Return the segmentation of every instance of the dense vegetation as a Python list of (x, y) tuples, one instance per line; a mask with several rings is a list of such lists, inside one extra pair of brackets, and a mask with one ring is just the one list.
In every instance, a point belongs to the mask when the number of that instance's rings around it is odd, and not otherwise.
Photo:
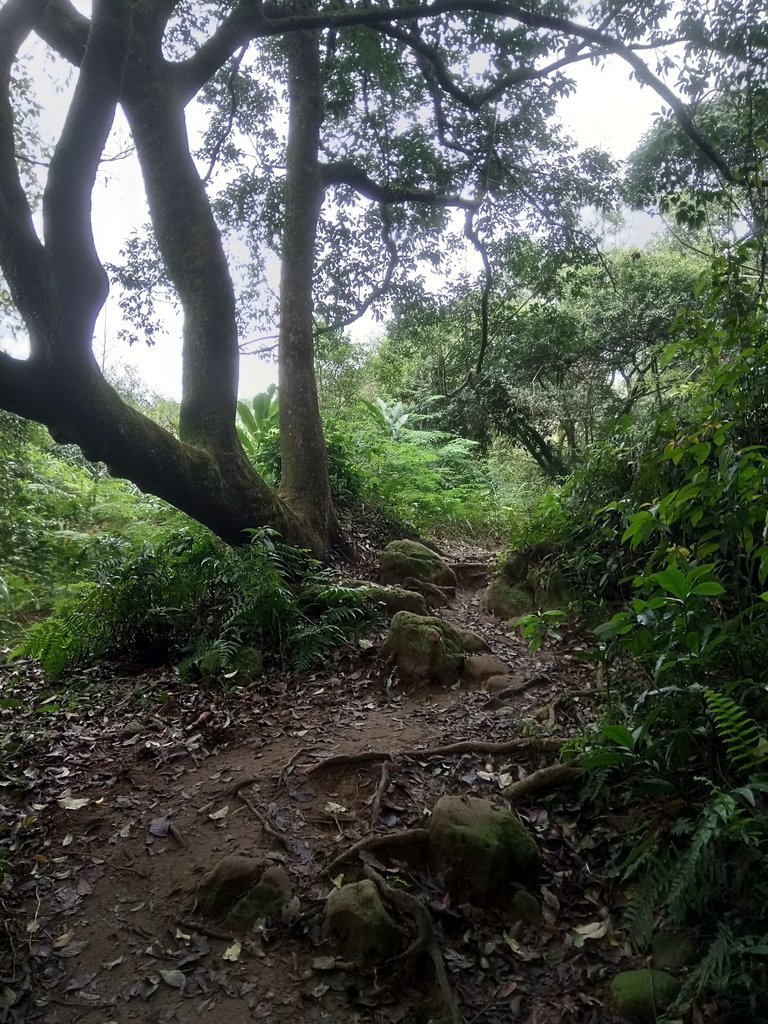
[[(588, 771), (582, 806), (592, 815), (621, 806), (635, 823), (625, 843), (614, 845), (604, 865), (629, 895), (624, 919), (631, 942), (645, 950), (658, 923), (696, 926), (705, 946), (681, 1000), (727, 996), (736, 1020), (755, 1016), (768, 997), (768, 325), (766, 317), (765, 40), (747, 15), (733, 37), (738, 12), (723, 4), (702, 35), (696, 7), (681, 4), (678, 24), (688, 50), (678, 84), (691, 109), (675, 98), (621, 173), (603, 154), (576, 157), (546, 117), (535, 142), (549, 162), (543, 175), (524, 145), (534, 98), (548, 116), (566, 85), (539, 83), (504, 122), (500, 150), (486, 155), (492, 83), (470, 104), (438, 58), (441, 46), (456, 57), (467, 40), (390, 28), (388, 45), (377, 35), (380, 81), (366, 104), (367, 127), (343, 82), (365, 67), (366, 34), (357, 27), (337, 44), (331, 11), (323, 88), (329, 88), (329, 138), (365, 139), (368, 128), (399, 151), (373, 160), (369, 174), (400, 171), (417, 150), (432, 188), (401, 185), (384, 192), (339, 159), (328, 160), (311, 230), (319, 229), (315, 279), (320, 319), (310, 334), (310, 454), (321, 452), (320, 516), (311, 529), (289, 533), (325, 555), (333, 538), (378, 545), (393, 535), (470, 540), (501, 551), (500, 571), (513, 583), (558, 577), (562, 608), (534, 609), (518, 623), (532, 644), (553, 640), (566, 617), (587, 635), (606, 684), (601, 719), (564, 753)], [(0, 413), (0, 632), (6, 655), (36, 657), (55, 685), (66, 687), (68, 670), (97, 659), (170, 660), (202, 686), (233, 690), (258, 683), (265, 665), (301, 672), (356, 636), (372, 611), (338, 568), (331, 570), (271, 529), (292, 522), (285, 480), (297, 481), (296, 383), (282, 366), (281, 385), (236, 406), (233, 378), (221, 384), (214, 420), (222, 437), (203, 436), (199, 388), (178, 407), (123, 378), (72, 395), (96, 394), (97, 419), (56, 406), (51, 380), (39, 394), (28, 380), (28, 409), (66, 441), (122, 421), (154, 452), (164, 445), (180, 482), (166, 505), (156, 475), (144, 478), (122, 449), (119, 475), (146, 483), (145, 491), (106, 470), (100, 436), (84, 451), (13, 413)], [(204, 81), (213, 127), (203, 146), (213, 165), (224, 159), (231, 179), (218, 197), (217, 215), (233, 234), (263, 213), (250, 257), (255, 261), (296, 181), (251, 180), (215, 126), (266, 131), (274, 96), (226, 109), (225, 94), (239, 70), (226, 51)], [(186, 278), (184, 246), (160, 215), (147, 250), (131, 248), (116, 274), (128, 296), (174, 285), (193, 307), (199, 282)], [(393, 41), (404, 45), (425, 76), (411, 115), (430, 98), (440, 115), (448, 93), (455, 105), (450, 159), (438, 162), (421, 129), (407, 138), (381, 95), (405, 88)], [(587, 203), (615, 213), (621, 203), (661, 211), (670, 230), (645, 249), (607, 250), (580, 226)], [(429, 245), (449, 229), (448, 199), (467, 216), (464, 239), (477, 243), (482, 270), (435, 292), (417, 274)], [(198, 523), (211, 490), (212, 449), (258, 496), (232, 519), (238, 541), (247, 518), (249, 543), (231, 548)], [(339, 254), (388, 254), (408, 242), (386, 277), (395, 287), (391, 308), (374, 280), (334, 280)], [(388, 317), (383, 337), (366, 349), (353, 346), (340, 325), (367, 287)], [(660, 26), (667, 5), (649, 5), (642, 26), (629, 25), (620, 4), (600, 11), (627, 47)], [(237, 503), (224, 486), (209, 524), (215, 532)], [(145, 137), (144, 170), (164, 203), (156, 155)], [(260, 73), (302, 57), (264, 46)], [(14, 287), (31, 321), (38, 296), (27, 279)], [(336, 189), (337, 210), (317, 227), (323, 188)], [(187, 183), (204, 207), (200, 220), (217, 230), (202, 182)], [(478, 16), (476, 32), (493, 53), (493, 17)], [(69, 269), (55, 236), (51, 258), (69, 291)], [(504, 210), (492, 227), (474, 215), (493, 199)], [(232, 301), (228, 358), (236, 360), (238, 313)], [(98, 311), (95, 298), (79, 324), (87, 339)], [(575, 29), (539, 11), (539, 28)], [(284, 313), (282, 344), (295, 328), (296, 309)], [(540, 35), (534, 57), (563, 49)], [(377, 211), (344, 192), (360, 184)], [(127, 106), (149, 102), (136, 80)], [(63, 344), (54, 308), (49, 347)], [(520, 28), (517, 56), (535, 44)], [(319, 52), (315, 28), (298, 36)], [(491, 168), (505, 184), (491, 195)], [(141, 306), (139, 321), (152, 334), (151, 318)], [(449, 129), (445, 120), (435, 130), (441, 146)], [(192, 43), (179, 29), (179, 52)], [(233, 291), (225, 272), (220, 294)]]

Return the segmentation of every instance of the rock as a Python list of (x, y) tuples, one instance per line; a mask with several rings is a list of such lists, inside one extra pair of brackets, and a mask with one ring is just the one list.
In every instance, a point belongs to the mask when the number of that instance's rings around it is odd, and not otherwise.
[(121, 736), (126, 737), (133, 737), (141, 735), (149, 730), (149, 726), (138, 720), (132, 720), (125, 725), (121, 731)]
[(486, 580), (493, 570), (493, 566), (487, 563), (473, 562), (451, 562), (450, 567), (456, 576), (457, 580), (461, 585), (474, 584), (479, 584), (481, 581)]
[(417, 615), (426, 616), (428, 612), (427, 604), (423, 595), (413, 590), (393, 586), (389, 587), (365, 581), (351, 581), (350, 586), (359, 587), (372, 602), (384, 604), (387, 612), (391, 617), (399, 611), (407, 611)]
[(509, 676), (495, 675), (485, 680), (483, 685), (485, 690), (489, 693), (498, 693), (509, 688), (512, 684)]
[(482, 605), (492, 614), (501, 619), (510, 620), (535, 609), (536, 603), (532, 594), (521, 586), (512, 585), (502, 576), (497, 576), (489, 585), (484, 592), (482, 599)]
[(382, 582), (399, 584), (409, 577), (443, 587), (456, 588), (456, 577), (453, 571), (441, 556), (418, 542), (406, 540), (391, 541), (383, 550), (380, 557), (380, 577)]
[(467, 652), (487, 649), (487, 645), (482, 638), (470, 632), (458, 629), (437, 617), (417, 615), (403, 611), (394, 616), (390, 625), (390, 630), (382, 650), (384, 656), (394, 662), (405, 677), (417, 680), (433, 680), (450, 684), (456, 680)]
[(535, 840), (515, 815), (482, 799), (474, 797), (443, 796), (434, 806), (429, 826), (430, 861), (434, 870), (443, 874), (450, 891), (459, 896), (475, 896), (485, 900), (504, 898), (509, 884), (533, 880), (538, 872), (539, 856)]
[(654, 937), (651, 946), (652, 957), (651, 962), (653, 967), (660, 970), (675, 971), (694, 963), (697, 957), (697, 944), (695, 936), (692, 930), (684, 928), (668, 928), (660, 930)]
[(509, 905), (509, 916), (511, 920), (521, 922), (525, 924), (535, 925), (540, 923), (542, 915), (541, 905), (538, 899), (531, 893), (523, 889), (517, 889)]
[(462, 675), (465, 681), (472, 683), (481, 683), (490, 678), (501, 676), (505, 678), (508, 671), (508, 665), (496, 656), (491, 654), (479, 654), (465, 658), (462, 668)]
[(334, 943), (343, 958), (361, 963), (384, 961), (395, 955), (403, 942), (400, 930), (385, 908), (375, 883), (368, 879), (358, 882), (345, 885), (332, 891), (327, 899), (323, 927), (324, 935)]
[(231, 919), (245, 926), (250, 926), (258, 920), (281, 913), (291, 903), (293, 896), (290, 880), (282, 867), (273, 865), (266, 868), (257, 884), (246, 892), (237, 902), (228, 914)]
[(660, 970), (638, 969), (619, 973), (611, 981), (609, 992), (611, 1004), (622, 1016), (651, 1024), (674, 1002), (681, 988), (681, 983), (670, 975)]
[(213, 917), (227, 916), (241, 924), (248, 925), (257, 919), (277, 913), (292, 899), (291, 885), (285, 870), (276, 866), (266, 866), (258, 859), (242, 856), (226, 856), (200, 882), (197, 894), (198, 907), (203, 915)]
[(417, 591), (423, 595), (427, 604), (431, 608), (438, 608), (450, 606), (451, 600), (447, 592), (436, 585), (410, 577), (403, 582), (403, 586), (411, 590)]

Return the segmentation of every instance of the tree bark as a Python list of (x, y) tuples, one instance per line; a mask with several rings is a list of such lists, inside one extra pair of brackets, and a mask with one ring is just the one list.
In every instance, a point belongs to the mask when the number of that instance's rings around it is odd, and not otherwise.
[(323, 114), (318, 32), (305, 30), (289, 36), (285, 42), (288, 69), (289, 123), (286, 162), (285, 207), (280, 288), (279, 374), (281, 457), (282, 467), (280, 495), (301, 518), (315, 540), (314, 547), (342, 541), (330, 492), (327, 453), (322, 428), (314, 366), (313, 282), (316, 233), (325, 190), (318, 157)]

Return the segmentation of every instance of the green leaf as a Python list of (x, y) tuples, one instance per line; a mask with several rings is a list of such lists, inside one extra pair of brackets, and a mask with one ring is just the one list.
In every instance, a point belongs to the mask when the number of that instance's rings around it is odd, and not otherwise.
[(634, 750), (634, 737), (630, 730), (625, 726), (618, 724), (604, 726), (601, 731), (604, 736), (620, 746), (630, 750)]

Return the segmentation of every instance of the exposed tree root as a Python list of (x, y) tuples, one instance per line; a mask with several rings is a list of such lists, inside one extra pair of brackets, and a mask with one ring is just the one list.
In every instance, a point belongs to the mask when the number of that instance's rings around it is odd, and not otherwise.
[(174, 918), (174, 921), (177, 926), (187, 929), (209, 937), (232, 943), (236, 937), (233, 934), (211, 928), (207, 924), (192, 919), (182, 918)]
[(416, 936), (408, 948), (395, 959), (400, 960), (411, 958), (423, 952), (429, 956), (433, 964), (437, 986), (443, 1003), (452, 1024), (463, 1024), (463, 1016), (453, 987), (450, 982), (441, 950), (436, 939), (429, 912), (420, 900), (408, 893), (389, 886), (381, 875), (369, 866), (365, 866), (364, 874), (376, 884), (384, 900), (397, 910), (414, 918), (417, 930)]
[(539, 672), (525, 679), (520, 683), (502, 690), (489, 699), (485, 706), (485, 709), (492, 709), (500, 706), (509, 700), (535, 686), (539, 685), (543, 685), (552, 681), (552, 673), (547, 671)]
[(225, 790), (223, 795), (234, 796), (240, 799), (248, 808), (261, 825), (262, 829), (279, 843), (290, 853), (294, 853), (289, 840), (285, 836), (272, 826), (266, 817), (241, 790), (253, 784), (258, 780), (254, 777), (246, 777), (237, 781)]
[(364, 851), (395, 851), (417, 846), (426, 845), (428, 837), (428, 830), (415, 828), (388, 835), (371, 835), (362, 839), (336, 857), (317, 873), (319, 878), (332, 874), (341, 865)]
[(583, 769), (570, 765), (557, 764), (537, 770), (524, 779), (505, 788), (502, 794), (508, 799), (518, 802), (532, 795), (547, 791), (578, 782), (583, 776)]
[(372, 829), (376, 828), (381, 814), (382, 807), (382, 803), (387, 792), (391, 781), (391, 774), (389, 762), (385, 761), (382, 765), (380, 779), (378, 784), (372, 801), (370, 823)]
[(444, 757), (460, 754), (472, 753), (505, 754), (524, 750), (533, 752), (558, 751), (566, 741), (561, 737), (521, 737), (509, 741), (497, 742), (478, 740), (469, 740), (432, 748), (418, 748), (399, 751), (365, 751), (352, 754), (336, 755), (319, 762), (306, 770), (308, 774), (339, 765), (354, 765), (393, 760), (397, 758), (407, 758), (417, 760), (425, 760), (435, 757)]

